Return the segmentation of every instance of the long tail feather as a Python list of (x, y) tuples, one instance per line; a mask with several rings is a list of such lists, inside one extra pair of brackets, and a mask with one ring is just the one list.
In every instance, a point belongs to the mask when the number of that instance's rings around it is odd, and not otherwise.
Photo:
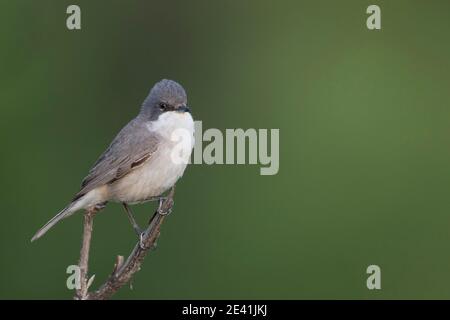
[(76, 210), (73, 210), (74, 205), (72, 203), (57, 214), (40, 229), (36, 232), (36, 234), (32, 237), (31, 242), (32, 242), (44, 235), (45, 233), (57, 223), (61, 220), (71, 215)]

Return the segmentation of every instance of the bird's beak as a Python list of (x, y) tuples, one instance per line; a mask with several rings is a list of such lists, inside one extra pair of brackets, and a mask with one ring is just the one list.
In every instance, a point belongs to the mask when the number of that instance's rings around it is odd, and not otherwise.
[(191, 111), (189, 107), (187, 106), (181, 106), (177, 108), (176, 110), (177, 112), (181, 112), (185, 113), (183, 112), (188, 112), (190, 113)]

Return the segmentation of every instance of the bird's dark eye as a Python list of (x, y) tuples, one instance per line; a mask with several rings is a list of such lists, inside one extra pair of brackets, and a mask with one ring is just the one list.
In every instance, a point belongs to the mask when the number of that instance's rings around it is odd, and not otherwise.
[(164, 111), (165, 110), (167, 109), (167, 104), (163, 103), (160, 103), (159, 105), (160, 109)]

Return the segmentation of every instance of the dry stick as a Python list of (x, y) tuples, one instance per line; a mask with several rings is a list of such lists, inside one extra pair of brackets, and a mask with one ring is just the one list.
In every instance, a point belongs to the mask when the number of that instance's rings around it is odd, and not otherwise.
[(125, 284), (130, 281), (135, 272), (140, 270), (141, 266), (146, 255), (155, 245), (160, 233), (160, 228), (166, 216), (171, 210), (173, 205), (174, 187), (173, 187), (166, 198), (163, 202), (159, 211), (156, 212), (151, 221), (142, 238), (142, 243), (144, 248), (143, 249), (138, 241), (133, 250), (125, 262), (123, 262), (123, 257), (119, 256), (117, 257), (113, 272), (104, 284), (96, 291), (91, 293), (87, 293), (86, 299), (93, 300), (102, 300), (110, 298), (115, 293)]
[(93, 218), (96, 212), (96, 209), (85, 211), (84, 218), (84, 224), (82, 244), (80, 255), (79, 265), (80, 271), (80, 288), (76, 290), (76, 294), (75, 299), (82, 300), (86, 299), (88, 290), (88, 282), (87, 277), (90, 246), (93, 227)]

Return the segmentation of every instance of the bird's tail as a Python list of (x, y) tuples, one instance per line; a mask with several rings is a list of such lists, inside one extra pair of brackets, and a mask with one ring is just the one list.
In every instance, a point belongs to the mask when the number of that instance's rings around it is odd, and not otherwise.
[(31, 242), (32, 242), (37, 239), (44, 235), (45, 233), (57, 223), (61, 220), (69, 216), (76, 211), (74, 207), (74, 203), (72, 203), (69, 205), (57, 214), (40, 229), (36, 232), (36, 234), (32, 237)]

